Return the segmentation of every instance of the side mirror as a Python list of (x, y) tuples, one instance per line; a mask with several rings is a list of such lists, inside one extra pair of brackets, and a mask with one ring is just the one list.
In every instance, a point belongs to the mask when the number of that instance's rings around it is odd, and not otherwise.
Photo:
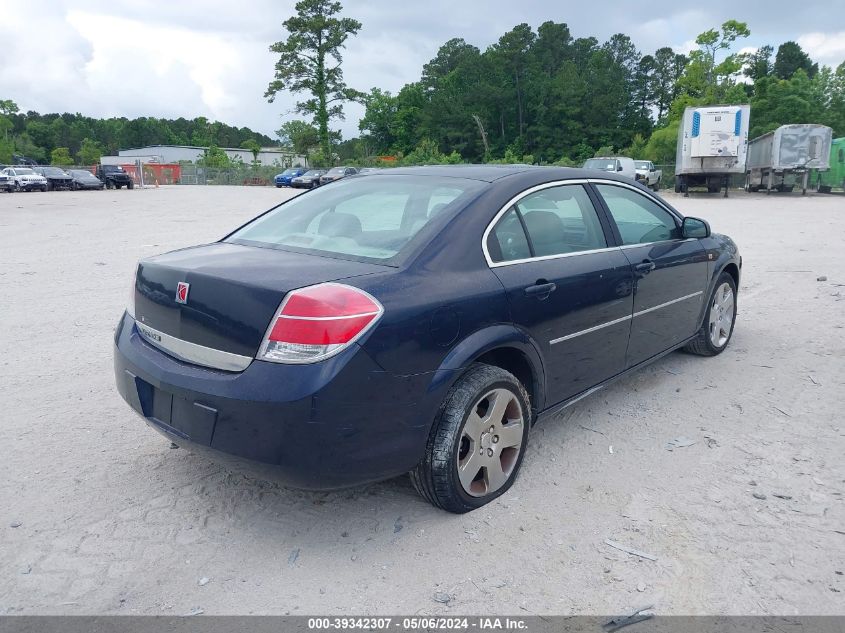
[(656, 170), (657, 169), (653, 166), (652, 166), (649, 171), (651, 172), (655, 172)]
[(618, 165), (616, 170), (617, 172), (621, 172), (623, 171), (623, 167), (620, 163), (620, 165)]
[(683, 238), (705, 238), (711, 236), (711, 230), (709, 224), (704, 220), (692, 217), (685, 217), (682, 226), (682, 234)]

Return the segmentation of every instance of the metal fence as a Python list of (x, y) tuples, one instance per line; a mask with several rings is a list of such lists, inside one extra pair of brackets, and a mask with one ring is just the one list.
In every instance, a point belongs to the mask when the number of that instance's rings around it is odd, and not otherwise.
[(189, 164), (182, 164), (179, 184), (188, 185), (231, 185), (264, 186), (273, 185), (274, 176), (284, 169), (273, 166), (263, 166), (236, 168), (217, 168), (200, 166)]

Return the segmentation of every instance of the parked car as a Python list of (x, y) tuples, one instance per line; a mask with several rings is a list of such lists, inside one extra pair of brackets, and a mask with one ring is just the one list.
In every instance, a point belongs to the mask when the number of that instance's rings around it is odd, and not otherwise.
[(73, 182), (73, 178), (61, 168), (49, 166), (35, 167), (32, 170), (43, 176), (47, 180), (48, 190), (56, 190), (65, 189), (70, 190)]
[(319, 182), (320, 185), (324, 185), (341, 179), (347, 176), (357, 174), (358, 170), (353, 167), (346, 167), (341, 166), (337, 167), (334, 167), (328, 170), (325, 174), (320, 177)]
[(98, 165), (96, 176), (105, 184), (105, 188), (110, 189), (114, 188), (119, 189), (125, 185), (128, 189), (134, 189), (134, 183), (131, 177), (125, 172), (121, 166), (117, 165)]
[(289, 168), (274, 177), (274, 182), (277, 188), (280, 188), (284, 186), (291, 186), (291, 179), (301, 176), (306, 173), (306, 169), (301, 167), (292, 167), (294, 168)]
[(478, 508), (504, 493), (512, 484), (527, 450), (530, 426), (679, 347), (707, 357), (723, 352), (732, 336), (742, 261), (733, 240), (711, 232), (706, 221), (684, 216), (658, 197), (622, 176), (580, 169), (491, 166), (434, 166), (392, 169), (386, 173), (348, 179), (282, 203), (217, 242), (144, 259), (137, 266), (131, 302), (115, 330), (115, 378), (122, 397), (154, 429), (176, 444), (301, 488), (330, 489), (384, 479), (410, 472), (414, 487), (433, 505), (458, 513)]
[(635, 179), (639, 182), (655, 191), (659, 190), (662, 177), (662, 170), (657, 170), (652, 161), (640, 160), (634, 161), (636, 170), (636, 175)]
[(96, 189), (101, 190), (104, 188), (105, 184), (88, 170), (80, 169), (76, 169), (74, 170), (70, 170), (69, 173), (73, 179), (72, 188), (75, 190), (79, 190)]
[(294, 188), (314, 188), (320, 185), (320, 177), (326, 173), (326, 170), (309, 170), (300, 176), (293, 178), (290, 186)]
[(625, 157), (598, 157), (586, 160), (583, 166), (586, 169), (600, 170), (607, 172), (616, 173), (621, 176), (636, 180), (636, 168), (633, 159)]
[(13, 166), (4, 169), (3, 171), (7, 176), (11, 177), (14, 183), (14, 187), (16, 191), (30, 191), (34, 190), (47, 191), (48, 186), (47, 179), (42, 176), (29, 167)]
[(0, 190), (10, 193), (15, 190), (15, 182), (13, 177), (5, 173), (5, 169), (0, 172)]

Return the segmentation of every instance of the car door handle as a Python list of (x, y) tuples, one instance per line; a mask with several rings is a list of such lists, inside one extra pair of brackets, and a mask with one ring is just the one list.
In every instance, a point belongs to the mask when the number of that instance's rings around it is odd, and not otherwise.
[(542, 300), (548, 297), (556, 288), (556, 284), (552, 282), (548, 282), (541, 279), (536, 282), (536, 284), (526, 287), (524, 291), (527, 296), (534, 296)]
[(648, 260), (644, 260), (644, 261), (638, 264), (634, 265), (634, 269), (635, 273), (639, 276), (643, 276), (647, 275), (656, 268), (656, 264), (652, 261)]

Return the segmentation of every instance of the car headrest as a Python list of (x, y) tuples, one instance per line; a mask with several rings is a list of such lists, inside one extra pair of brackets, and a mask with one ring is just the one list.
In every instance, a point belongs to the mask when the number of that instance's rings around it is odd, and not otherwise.
[(532, 241), (537, 256), (550, 255), (559, 253), (561, 246), (566, 240), (566, 231), (562, 221), (554, 212), (540, 210), (527, 212), (522, 216)]
[(362, 233), (362, 226), (358, 217), (352, 214), (333, 212), (325, 214), (319, 221), (318, 229), (318, 233), (325, 236), (334, 237), (355, 237)]

